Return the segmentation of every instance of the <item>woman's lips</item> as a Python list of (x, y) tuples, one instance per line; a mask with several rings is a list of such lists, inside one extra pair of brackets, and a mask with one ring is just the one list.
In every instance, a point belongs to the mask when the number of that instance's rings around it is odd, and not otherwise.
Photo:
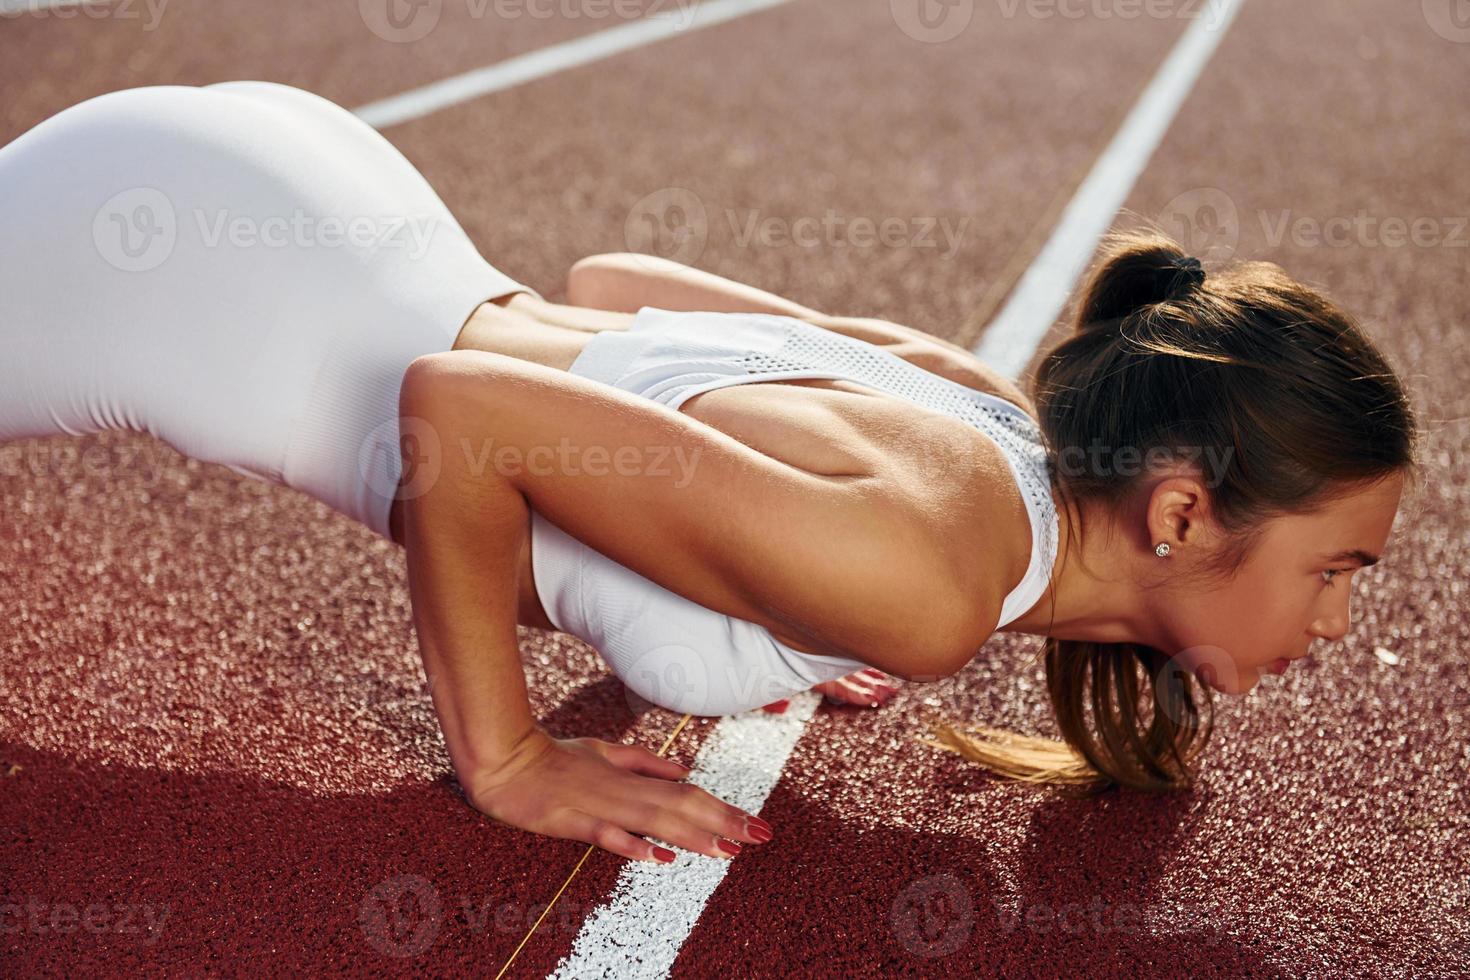
[(1271, 673), (1280, 675), (1285, 672), (1289, 666), (1290, 661), (1285, 658), (1278, 658), (1265, 668)]

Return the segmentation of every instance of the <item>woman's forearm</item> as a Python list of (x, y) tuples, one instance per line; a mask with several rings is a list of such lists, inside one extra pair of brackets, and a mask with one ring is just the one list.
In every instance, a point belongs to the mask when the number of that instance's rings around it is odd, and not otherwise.
[(631, 313), (645, 306), (677, 311), (768, 313), (814, 320), (821, 318), (822, 314), (793, 301), (758, 288), (655, 256), (632, 253), (611, 253), (585, 258), (574, 264), (568, 275), (568, 302), (572, 305)]
[(578, 261), (568, 273), (568, 301), (571, 305), (631, 313), (645, 306), (676, 311), (768, 313), (795, 317), (837, 332), (880, 344), (893, 342), (896, 336), (945, 348), (969, 362), (974, 360), (973, 354), (957, 345), (911, 327), (880, 319), (829, 315), (761, 289), (659, 257), (632, 253), (610, 253), (591, 256)]
[(522, 495), (490, 467), (478, 474), (471, 471), (476, 444), (466, 442), (471, 422), (414, 380), (412, 368), (402, 384), (401, 412), (433, 430), (439, 444), (437, 476), (403, 500), (405, 547), (413, 617), (430, 694), (457, 774), (468, 789), (474, 773), (494, 768), (512, 756), (519, 744), (536, 731), (520, 657), (517, 629), (518, 556), (529, 527), (529, 509)]

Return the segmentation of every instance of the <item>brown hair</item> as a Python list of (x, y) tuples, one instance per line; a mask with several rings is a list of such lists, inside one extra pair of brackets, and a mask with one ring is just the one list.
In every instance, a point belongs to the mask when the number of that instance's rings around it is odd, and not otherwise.
[[(1116, 514), (1141, 477), (1058, 464), (1068, 447), (1135, 447), (1144, 458), (1190, 448), (1227, 462), (1210, 482), (1211, 512), (1232, 543), (1200, 573), (1223, 581), (1235, 576), (1271, 517), (1308, 512), (1338, 496), (1398, 473), (1417, 478), (1420, 434), (1400, 381), (1358, 324), (1320, 293), (1292, 279), (1275, 263), (1251, 260), (1206, 274), (1175, 241), (1153, 228), (1111, 233), (1084, 288), (1070, 335), (1046, 354), (1032, 385), (1057, 500)], [(1213, 725), (1211, 693), (1162, 651), (1141, 644), (1083, 642), (1046, 637), (1043, 650), (1047, 688), (1062, 742), (976, 726), (941, 725), (930, 744), (954, 751), (1006, 778), (1062, 785), (1067, 795), (1090, 796), (1119, 785), (1152, 792), (1186, 788), (1194, 782), (1193, 762), (1207, 742)]]

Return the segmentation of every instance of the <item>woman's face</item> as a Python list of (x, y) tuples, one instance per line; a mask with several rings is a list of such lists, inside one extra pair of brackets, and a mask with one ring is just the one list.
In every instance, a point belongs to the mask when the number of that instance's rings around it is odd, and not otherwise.
[(1255, 686), (1263, 673), (1281, 673), (1282, 663), (1305, 657), (1314, 643), (1339, 641), (1350, 631), (1353, 572), (1383, 555), (1400, 501), (1405, 478), (1398, 473), (1372, 487), (1343, 498), (1311, 514), (1282, 517), (1271, 522), (1236, 577), (1227, 584), (1178, 597), (1169, 604), (1176, 617), (1171, 629), (1178, 642), (1176, 661), (1220, 693), (1243, 694)]

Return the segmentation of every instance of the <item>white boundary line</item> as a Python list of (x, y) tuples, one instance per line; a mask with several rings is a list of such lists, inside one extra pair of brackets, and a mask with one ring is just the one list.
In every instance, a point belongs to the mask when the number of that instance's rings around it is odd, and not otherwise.
[[(704, 907), (729, 868), (729, 861), (676, 849), (677, 859), (666, 866), (631, 860), (622, 871), (608, 900), (587, 916), (570, 952), (551, 976), (560, 980), (665, 978)], [(779, 779), (785, 764), (817, 706), (818, 695), (808, 692), (794, 697), (783, 715), (757, 710), (723, 718), (699, 748), (689, 782), (700, 785), (732, 805), (757, 814)]]
[(1085, 270), (1097, 246), (1175, 118), (1177, 112), (1232, 23), (1244, 0), (1212, 0), (1204, 5), (1205, 12), (1188, 27), (1074, 195), (1048, 241), (1014, 289), (1006, 305), (990, 323), (973, 353), (1007, 377), (1018, 378), (1028, 365), (1034, 352), (1065, 308), (1073, 285)]
[[(987, 332), (981, 350), (1000, 348), (985, 360), (1002, 363), (1008, 377), (1018, 377), (1065, 302), (1067, 290), (1079, 274), (1226, 31), (1243, 0), (1217, 0), (1223, 16), (1213, 25), (1202, 18), (1189, 26), (1061, 217), (1056, 231), (1021, 283), (1033, 282), (1023, 304), (1014, 299)], [(668, 866), (628, 861), (607, 901), (587, 916), (569, 954), (551, 975), (559, 980), (666, 978), (705, 906), (730, 866), (726, 861), (676, 850), (680, 857)], [(758, 711), (722, 718), (698, 752), (690, 781), (746, 811), (758, 814), (818, 704), (815, 693), (793, 697), (784, 716)]]
[(432, 112), (662, 40), (790, 2), (786, 0), (706, 0), (683, 12), (667, 11), (547, 47), (451, 77), (354, 109), (357, 115), (378, 129), (426, 116)]

